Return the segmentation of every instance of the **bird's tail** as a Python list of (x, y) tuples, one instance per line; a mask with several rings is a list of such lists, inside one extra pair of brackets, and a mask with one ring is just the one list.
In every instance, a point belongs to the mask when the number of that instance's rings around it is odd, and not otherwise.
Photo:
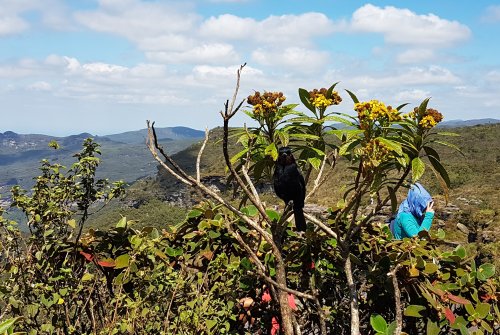
[(293, 209), (295, 221), (295, 224), (298, 230), (301, 231), (306, 231), (306, 223), (303, 211), (304, 210), (300, 207), (295, 207), (294, 205)]

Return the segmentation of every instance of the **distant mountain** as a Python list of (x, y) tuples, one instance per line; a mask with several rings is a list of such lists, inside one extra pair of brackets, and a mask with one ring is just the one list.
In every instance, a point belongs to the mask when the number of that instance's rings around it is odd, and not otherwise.
[[(123, 180), (130, 183), (139, 178), (150, 175), (155, 174), (157, 164), (146, 147), (145, 140), (147, 133), (146, 128), (138, 131), (133, 131), (105, 136), (94, 136), (88, 133), (84, 133), (65, 137), (60, 137), (38, 134), (18, 134), (12, 131), (0, 132), (0, 192), (5, 199), (8, 189), (13, 185), (18, 184), (25, 188), (30, 188), (33, 184), (33, 178), (39, 174), (38, 168), (40, 160), (47, 159), (52, 162), (57, 162), (65, 166), (70, 166), (74, 161), (73, 155), (81, 150), (83, 141), (91, 136), (101, 147), (101, 165), (98, 171), (98, 176), (108, 178), (112, 180)], [(196, 142), (204, 136), (204, 132), (186, 127), (172, 127), (168, 128), (157, 128), (158, 137), (168, 153), (172, 154), (189, 146)], [(53, 139), (60, 144), (60, 149), (55, 150), (47, 146)]]
[[(196, 130), (191, 128), (178, 126), (178, 127), (155, 128), (158, 138), (164, 140), (169, 139), (173, 140), (190, 139), (194, 139), (201, 138), (205, 135), (203, 131)], [(143, 129), (135, 131), (130, 131), (118, 134), (106, 135), (106, 137), (114, 141), (125, 143), (144, 143), (147, 136), (147, 129)]]
[(500, 123), (500, 120), (491, 118), (483, 118), (483, 119), (461, 120), (460, 119), (454, 120), (444, 121), (437, 127), (464, 127), (480, 125), (489, 124), (493, 124)]

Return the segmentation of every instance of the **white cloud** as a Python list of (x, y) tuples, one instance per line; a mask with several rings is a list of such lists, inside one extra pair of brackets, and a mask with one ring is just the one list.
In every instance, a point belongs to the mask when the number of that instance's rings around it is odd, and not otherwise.
[(486, 73), (485, 78), (487, 82), (492, 83), (500, 83), (500, 69), (496, 70), (493, 70)]
[(291, 43), (294, 45), (306, 46), (312, 44), (311, 39), (319, 36), (323, 36), (332, 33), (334, 26), (332, 21), (325, 15), (321, 13), (310, 12), (298, 15), (293, 15), (271, 16), (261, 21), (256, 20), (252, 18), (244, 18), (229, 14), (224, 14), (217, 17), (212, 17), (208, 19), (201, 25), (200, 30), (201, 35), (210, 38), (218, 38), (234, 40), (239, 40), (245, 43), (263, 43), (277, 45), (287, 45)]
[(460, 78), (447, 69), (439, 66), (431, 66), (427, 67), (414, 67), (407, 69), (401, 69), (395, 74), (386, 73), (379, 75), (356, 75), (346, 80), (346, 83), (355, 87), (374, 88), (379, 87), (383, 87), (387, 88), (405, 86), (432, 85), (453, 84), (457, 84), (461, 82)]
[(327, 52), (311, 50), (310, 49), (294, 47), (290, 47), (282, 49), (274, 50), (258, 49), (252, 53), (252, 60), (263, 65), (280, 68), (292, 69), (297, 72), (302, 73), (309, 73), (318, 71), (323, 69), (324, 70), (329, 60), (329, 55)]
[(468, 39), (471, 34), (470, 28), (456, 21), (452, 21), (441, 18), (433, 14), (419, 15), (408, 9), (402, 9), (390, 6), (387, 6), (383, 8), (368, 4), (356, 10), (353, 14), (351, 20), (346, 27), (339, 26), (340, 29), (346, 29), (350, 31), (357, 32), (379, 33), (383, 34), (385, 41), (392, 44), (441, 47), (453, 45)]
[[(143, 39), (154, 38), (168, 38), (173, 42), (178, 34), (188, 34), (195, 30), (197, 22), (199, 18), (196, 14), (189, 12), (177, 7), (171, 2), (143, 2), (135, 0), (125, 0), (121, 1), (111, 0), (99, 0), (99, 6), (96, 10), (82, 11), (75, 13), (77, 21), (90, 28), (97, 31), (110, 33), (125, 37), (139, 45)], [(170, 50), (174, 46), (170, 45), (163, 45), (164, 49)]]
[[(5, 1), (0, 1), (0, 36), (3, 36), (19, 34), (28, 31), (33, 25), (28, 20), (23, 18), (22, 15), (27, 12), (33, 12), (39, 15), (39, 20), (42, 25), (54, 29), (67, 29), (71, 24), (69, 18), (67, 7), (62, 0), (46, 0), (42, 1), (34, 0), (29, 0)], [(38, 19), (30, 19), (36, 23)]]
[(402, 52), (397, 55), (396, 59), (398, 63), (403, 64), (416, 63), (420, 63), (431, 60), (435, 57), (435, 53), (433, 50), (429, 49), (420, 49), (416, 48), (418, 49), (409, 49)]
[(424, 100), (426, 98), (430, 97), (430, 92), (428, 91), (423, 90), (419, 89), (414, 89), (412, 90), (408, 90), (402, 91), (396, 94), (394, 98), (395, 102), (406, 102), (411, 101), (411, 102)]
[(239, 57), (232, 45), (221, 43), (214, 43), (212, 44), (204, 44), (185, 51), (160, 51), (146, 52), (147, 59), (158, 62), (194, 64), (233, 64), (239, 62)]
[(0, 36), (4, 36), (17, 34), (22, 32), (28, 29), (29, 27), (29, 23), (17, 16), (0, 16)]
[(489, 6), (485, 11), (482, 17), (482, 20), (485, 22), (500, 22), (500, 5), (491, 5), (493, 6)]
[(52, 88), (51, 84), (47, 82), (43, 81), (38, 81), (28, 86), (29, 89), (35, 91), (50, 91)]

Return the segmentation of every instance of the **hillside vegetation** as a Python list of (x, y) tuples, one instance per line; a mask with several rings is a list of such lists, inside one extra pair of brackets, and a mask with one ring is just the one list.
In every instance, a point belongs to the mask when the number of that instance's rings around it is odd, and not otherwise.
[[(170, 141), (157, 143), (151, 135), (147, 145), (157, 162), (173, 167), (175, 180), (160, 167), (156, 176), (141, 179), (125, 190), (124, 183), (101, 181), (95, 176), (100, 164), (98, 143), (86, 138), (69, 171), (55, 162), (43, 161), (36, 183), (30, 192), (15, 186), (12, 191), (12, 203), (29, 219), (30, 237), (20, 231), (17, 223), (4, 217), (0, 208), (0, 326), (12, 333), (15, 329), (33, 334), (76, 333), (129, 334), (133, 333), (184, 334), (376, 334), (494, 334), (500, 329), (499, 282), (494, 262), (498, 260), (498, 199), (491, 199), (498, 191), (498, 154), (496, 145), (499, 124), (455, 129), (461, 136), (440, 133), (435, 127), (442, 119), (440, 112), (427, 106), (428, 98), (407, 115), (376, 100), (361, 102), (351, 92), (356, 118), (334, 112), (341, 100), (333, 84), (329, 89), (299, 90), (299, 96), (308, 113), (297, 112), (294, 105), (283, 105), (285, 98), (281, 92), (256, 92), (247, 99), (253, 109), (246, 114), (261, 125), (241, 133), (227, 125), (239, 108), (224, 110), (224, 129), (213, 129), (202, 159), (200, 179), (192, 176), (200, 142), (172, 156), (161, 151)], [(305, 206), (308, 223), (304, 232), (298, 232), (291, 218), (292, 210), (275, 196), (268, 180), (278, 157), (278, 147), (290, 146), (306, 177), (314, 181), (324, 161), (332, 163), (335, 167)], [(435, 194), (437, 217), (430, 232), (424, 231), (410, 238), (395, 241), (385, 221), (406, 192), (405, 186), (419, 180)], [(329, 121), (343, 122), (353, 128), (330, 131)], [(447, 148), (461, 146), (464, 156)], [(481, 141), (490, 141), (490, 150), (484, 150)]]

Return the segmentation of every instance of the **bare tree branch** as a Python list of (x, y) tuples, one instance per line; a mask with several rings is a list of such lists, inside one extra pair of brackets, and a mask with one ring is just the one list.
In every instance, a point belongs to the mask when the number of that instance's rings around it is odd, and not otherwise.
[(388, 273), (388, 276), (390, 276), (392, 280), (392, 284), (394, 289), (394, 294), (396, 314), (396, 328), (394, 334), (395, 335), (400, 335), (402, 331), (402, 326), (403, 318), (402, 314), (401, 295), (398, 283), (397, 274), (397, 272), (401, 264), (397, 264), (393, 270)]
[(197, 182), (200, 182), (200, 167), (201, 157), (202, 155), (209, 138), (209, 131), (207, 127), (205, 130), (205, 138), (200, 149), (197, 157), (196, 166), (196, 170)]

